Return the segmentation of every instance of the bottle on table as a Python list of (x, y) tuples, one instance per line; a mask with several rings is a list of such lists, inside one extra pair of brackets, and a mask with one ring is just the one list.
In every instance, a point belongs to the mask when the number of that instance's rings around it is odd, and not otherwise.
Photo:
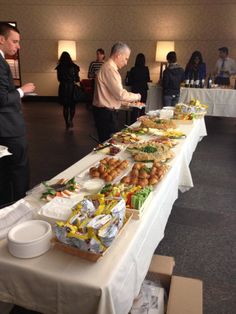
[(185, 86), (186, 88), (190, 87), (190, 81), (188, 76), (185, 81)]
[(211, 73), (208, 78), (207, 88), (212, 88), (212, 78)]
[(194, 77), (192, 77), (190, 81), (190, 88), (193, 88), (194, 86)]
[(197, 78), (194, 83), (194, 87), (196, 88), (200, 88), (200, 83), (199, 76), (197, 76)]

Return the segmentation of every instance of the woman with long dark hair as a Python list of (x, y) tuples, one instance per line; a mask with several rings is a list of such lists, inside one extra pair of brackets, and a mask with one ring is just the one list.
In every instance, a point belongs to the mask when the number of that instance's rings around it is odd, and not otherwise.
[(63, 107), (63, 114), (66, 126), (66, 129), (73, 128), (73, 120), (75, 113), (75, 108), (76, 104), (73, 98), (74, 86), (75, 82), (79, 82), (79, 70), (80, 70), (79, 66), (74, 63), (71, 58), (69, 52), (63, 51), (59, 59), (58, 64), (56, 68), (58, 81), (60, 82), (59, 87), (58, 94), (60, 103)]
[(206, 76), (206, 65), (203, 61), (202, 55), (200, 51), (194, 51), (191, 56), (188, 63), (187, 64), (185, 70), (185, 78), (190, 80), (193, 79), (194, 81), (198, 80), (200, 81), (205, 80)]
[[(128, 75), (128, 83), (131, 87), (131, 92), (136, 93), (140, 93), (141, 95), (141, 102), (145, 103), (147, 99), (148, 84), (146, 83), (150, 82), (150, 77), (149, 70), (147, 66), (145, 66), (145, 57), (143, 53), (139, 53), (136, 57), (135, 64), (135, 66), (131, 68), (131, 69)], [(131, 122), (134, 123), (141, 114), (144, 114), (143, 110), (141, 110), (137, 108), (133, 108), (131, 114)]]

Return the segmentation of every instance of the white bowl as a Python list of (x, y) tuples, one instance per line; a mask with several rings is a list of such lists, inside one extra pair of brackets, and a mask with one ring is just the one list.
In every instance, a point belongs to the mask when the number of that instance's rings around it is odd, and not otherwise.
[(175, 107), (173, 106), (165, 106), (161, 109), (168, 110), (175, 110)]
[(104, 181), (100, 179), (90, 179), (92, 180), (88, 180), (83, 184), (83, 188), (87, 191), (91, 193), (95, 193), (99, 192), (104, 185)]
[(48, 251), (51, 245), (52, 231), (51, 225), (47, 222), (42, 220), (30, 220), (19, 224), (14, 227), (9, 231), (8, 236), (8, 247), (9, 251), (13, 256), (21, 258), (30, 258), (35, 257), (41, 255), (47, 251)]
[(146, 113), (147, 115), (152, 117), (157, 116), (160, 114), (160, 110), (152, 110)]

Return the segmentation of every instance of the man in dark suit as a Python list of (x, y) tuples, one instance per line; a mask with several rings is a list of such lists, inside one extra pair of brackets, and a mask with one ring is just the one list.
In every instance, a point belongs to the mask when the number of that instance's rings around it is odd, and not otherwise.
[(16, 201), (25, 196), (25, 192), (29, 189), (29, 168), (27, 148), (27, 143), (25, 135), (25, 125), (21, 109), (21, 98), (26, 93), (34, 92), (35, 88), (34, 83), (28, 83), (17, 89), (14, 84), (10, 68), (5, 59), (5, 55), (14, 56), (20, 48), (20, 35), (18, 30), (14, 27), (7, 23), (2, 22), (0, 25), (0, 145), (7, 146), (9, 151), (12, 155), (0, 158), (0, 205)]

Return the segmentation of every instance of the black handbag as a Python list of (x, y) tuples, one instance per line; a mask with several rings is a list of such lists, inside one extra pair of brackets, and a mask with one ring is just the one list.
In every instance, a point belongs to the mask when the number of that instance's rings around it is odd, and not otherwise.
[(76, 84), (74, 84), (73, 97), (73, 101), (76, 103), (80, 102), (84, 102), (85, 100), (85, 92), (84, 92), (82, 87)]

